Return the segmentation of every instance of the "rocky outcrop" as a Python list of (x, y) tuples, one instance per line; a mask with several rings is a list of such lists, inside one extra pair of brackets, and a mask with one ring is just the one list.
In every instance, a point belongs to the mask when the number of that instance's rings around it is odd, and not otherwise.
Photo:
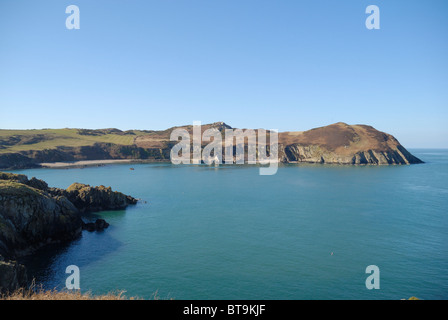
[(19, 153), (3, 153), (5, 154), (0, 154), (0, 169), (15, 169), (32, 168), (39, 167), (39, 164), (33, 159), (25, 155), (23, 155)]
[(304, 162), (311, 163), (346, 164), (390, 165), (423, 163), (409, 152), (391, 135), (381, 132), (370, 126), (362, 125), (348, 125), (341, 122), (324, 127), (317, 128), (303, 132), (287, 132), (279, 134), (279, 161), (286, 163)]
[(76, 208), (66, 197), (60, 196), (53, 196), (46, 192), (18, 182), (1, 180), (0, 182), (0, 253), (6, 257), (13, 257), (20, 256), (31, 253), (43, 245), (53, 242), (71, 240), (80, 235), (82, 221), (79, 212)]
[(81, 218), (82, 212), (116, 209), (122, 209), (131, 204), (135, 204), (137, 200), (119, 192), (115, 192), (109, 187), (97, 187), (76, 183), (72, 184), (67, 190), (48, 187), (47, 182), (34, 178), (29, 179), (25, 175), (0, 172), (0, 294), (11, 292), (26, 285), (27, 279), (26, 267), (8, 259), (12, 259), (26, 255), (47, 244), (57, 242), (73, 240), (81, 235), (82, 230), (95, 231), (102, 231), (110, 225), (103, 219), (98, 219), (94, 222), (85, 223)]
[(7, 261), (0, 255), (0, 294), (7, 294), (8, 292), (12, 292), (19, 288), (24, 287), (27, 282), (27, 275), (25, 266), (20, 264), (15, 261)]
[(97, 231), (102, 231), (107, 228), (109, 227), (109, 223), (108, 223), (103, 219), (98, 219), (93, 223), (94, 222), (85, 223), (84, 222), (82, 226), (83, 230), (86, 230), (90, 232)]
[(402, 147), (398, 147), (395, 149), (385, 150), (375, 150), (359, 151), (355, 153), (345, 155), (331, 151), (316, 145), (306, 145), (295, 144), (280, 148), (280, 162), (287, 163), (303, 162), (310, 163), (344, 164), (361, 165), (365, 164), (376, 165), (388, 165), (411, 164), (422, 163), (422, 161), (415, 157)]
[(128, 205), (137, 203), (137, 199), (126, 195), (120, 192), (112, 191), (111, 187), (100, 186), (96, 187), (92, 187), (86, 184), (74, 183), (65, 190), (59, 189), (51, 189), (50, 192), (54, 194), (58, 194), (66, 197), (74, 204), (76, 208), (82, 212), (89, 212), (107, 210), (118, 210), (126, 208)]
[[(109, 187), (101, 186), (97, 187), (76, 183), (70, 186), (67, 190), (48, 187), (47, 183), (35, 178), (29, 179), (24, 175), (0, 172), (0, 254), (8, 258), (18, 257), (31, 253), (40, 247), (48, 243), (72, 240), (80, 235), (84, 224), (81, 218), (81, 213), (95, 211), (119, 209), (124, 209), (130, 204), (135, 204), (137, 200), (119, 192), (115, 192)], [(100, 220), (95, 223), (95, 230), (105, 229), (107, 223)]]

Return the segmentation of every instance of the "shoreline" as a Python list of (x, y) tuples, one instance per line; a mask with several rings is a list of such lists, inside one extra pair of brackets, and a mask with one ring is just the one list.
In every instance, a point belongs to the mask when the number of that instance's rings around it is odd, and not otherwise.
[(58, 169), (83, 167), (96, 166), (102, 166), (110, 164), (120, 164), (143, 163), (166, 162), (166, 160), (151, 160), (129, 159), (108, 159), (106, 160), (84, 160), (69, 162), (57, 162), (39, 163), (38, 165), (42, 168), (58, 168)]
[[(170, 160), (162, 159), (158, 160), (150, 159), (106, 159), (104, 160), (82, 160), (76, 161), (56, 162), (36, 163), (32, 166), (26, 166), (6, 168), (0, 168), (0, 171), (7, 171), (42, 168), (59, 169), (94, 167), (98, 167), (117, 164), (133, 164), (156, 163), (171, 163)], [(332, 166), (352, 166), (359, 167), (370, 166), (377, 167), (400, 166), (404, 166), (413, 165), (413, 163), (407, 164), (374, 164), (368, 163), (364, 164), (342, 163), (332, 163), (328, 162), (326, 163), (302, 161), (292, 161), (285, 163), (279, 161), (278, 166), (291, 165), (309, 165)], [(220, 166), (228, 166), (225, 164), (220, 164)], [(262, 164), (253, 164), (256, 165), (264, 165)]]

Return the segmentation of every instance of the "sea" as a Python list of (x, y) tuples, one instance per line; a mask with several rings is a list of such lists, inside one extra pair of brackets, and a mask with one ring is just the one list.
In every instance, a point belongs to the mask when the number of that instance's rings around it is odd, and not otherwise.
[(76, 182), (97, 186), (103, 185), (140, 199), (139, 203), (124, 210), (91, 213), (83, 216), (85, 222), (103, 218), (111, 225), (101, 233), (84, 231), (81, 237), (69, 243), (50, 245), (23, 259), (31, 276), (45, 289), (64, 289), (68, 278), (67, 267), (74, 265), (79, 268), (80, 291), (95, 294), (123, 291), (125, 296), (147, 299), (204, 300), (266, 299), (273, 300), (386, 300), (407, 299), (414, 296), (420, 299), (448, 299), (448, 149), (409, 149), (425, 164), (390, 166), (369, 166), (302, 164), (281, 165), (275, 175), (259, 175), (259, 166), (239, 165), (208, 166), (204, 165), (176, 165), (168, 163), (119, 164), (83, 168), (14, 170), (13, 172), (45, 180), (50, 186), (64, 188)]

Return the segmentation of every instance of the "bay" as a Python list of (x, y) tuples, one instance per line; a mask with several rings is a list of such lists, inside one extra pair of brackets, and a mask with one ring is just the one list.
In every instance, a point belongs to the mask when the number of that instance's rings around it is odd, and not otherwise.
[[(223, 166), (155, 164), (123, 164), (71, 169), (30, 169), (12, 171), (45, 180), (50, 186), (66, 188), (74, 182), (109, 186), (116, 190), (144, 200), (124, 210), (94, 213), (89, 218), (102, 217), (111, 224), (104, 232), (83, 232), (82, 237), (68, 244), (49, 246), (24, 259), (31, 274), (48, 289), (65, 287), (65, 267), (77, 264), (81, 273), (81, 290), (98, 294), (124, 289), (126, 296), (169, 299), (401, 299), (416, 296), (422, 299), (448, 299), (448, 150), (415, 149), (410, 151), (426, 163), (407, 166), (352, 166), (295, 164), (281, 166), (274, 176), (260, 176), (257, 166)], [(380, 268), (380, 289), (368, 290), (365, 284), (369, 264)]]

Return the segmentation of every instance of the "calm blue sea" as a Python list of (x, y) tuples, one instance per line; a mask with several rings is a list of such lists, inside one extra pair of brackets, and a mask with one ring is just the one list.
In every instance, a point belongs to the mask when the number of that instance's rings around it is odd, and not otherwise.
[[(81, 290), (100, 294), (115, 290), (126, 290), (126, 295), (150, 299), (156, 294), (159, 298), (190, 299), (400, 299), (416, 296), (422, 299), (448, 299), (448, 150), (427, 150), (409, 150), (427, 163), (407, 166), (379, 166), (289, 165), (280, 167), (276, 176), (260, 176), (257, 166), (177, 166), (169, 164), (124, 164), (78, 169), (38, 169), (13, 171), (46, 180), (52, 186), (65, 188), (75, 181), (95, 185), (104, 185), (146, 201), (122, 211), (102, 212), (91, 216), (105, 218), (111, 226), (103, 232), (89, 233), (85, 231), (80, 239), (66, 245), (51, 246), (26, 259), (30, 270), (46, 288), (64, 288), (67, 275), (64, 271), (68, 265), (78, 265), (81, 273)], [(365, 283), (369, 264), (380, 268), (380, 289), (367, 290)]]

